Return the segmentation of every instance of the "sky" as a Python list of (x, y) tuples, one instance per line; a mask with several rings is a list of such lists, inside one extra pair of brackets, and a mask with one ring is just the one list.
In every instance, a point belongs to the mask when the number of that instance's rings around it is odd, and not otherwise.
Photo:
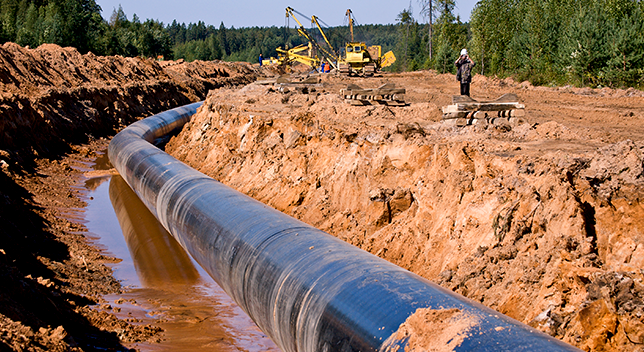
[[(294, 1), (243, 0), (233, 1), (209, 0), (185, 0), (181, 1), (161, 0), (95, 0), (97, 4), (101, 6), (103, 16), (107, 21), (114, 10), (121, 5), (128, 19), (132, 19), (134, 13), (143, 21), (147, 19), (154, 19), (162, 22), (167, 25), (176, 19), (180, 23), (194, 23), (202, 21), (209, 25), (219, 26), (222, 20), (226, 28), (256, 27), (285, 26), (285, 8), (289, 6), (299, 12), (309, 17), (313, 14), (329, 26), (340, 26), (344, 25), (346, 9), (351, 9), (357, 24), (395, 24), (397, 15), (411, 4), (413, 17), (420, 23), (425, 23), (426, 19), (420, 14), (421, 7), (419, 0), (403, 1), (371, 0), (373, 1), (359, 0)], [(456, 0), (455, 15), (460, 15), (461, 21), (465, 22), (469, 20), (470, 13), (478, 0)], [(309, 27), (307, 20), (297, 17), (305, 27)], [(294, 27), (294, 22), (291, 18), (290, 27)]]

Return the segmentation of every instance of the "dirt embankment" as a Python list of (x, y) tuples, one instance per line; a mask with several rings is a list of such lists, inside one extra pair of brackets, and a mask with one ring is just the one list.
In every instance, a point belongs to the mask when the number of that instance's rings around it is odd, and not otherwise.
[(54, 45), (43, 45), (35, 49), (27, 49), (12, 43), (6, 43), (0, 49), (0, 116), (0, 150), (9, 151), (15, 159), (25, 163), (32, 159), (33, 155), (56, 155), (69, 144), (85, 142), (90, 137), (108, 136), (142, 117), (205, 98), (209, 89), (233, 86), (252, 82), (257, 74), (248, 63), (198, 62), (160, 65), (157, 61), (142, 58), (108, 57), (96, 56), (90, 53), (82, 55), (73, 48), (64, 48)]
[[(644, 344), (644, 271), (644, 208), (641, 200), (644, 195), (644, 100), (641, 91), (533, 87), (528, 84), (476, 77), (472, 89), (475, 98), (495, 98), (504, 93), (515, 92), (527, 107), (527, 123), (515, 126), (500, 125), (453, 127), (442, 125), (440, 107), (449, 104), (458, 87), (452, 75), (417, 72), (364, 79), (323, 76), (324, 87), (308, 94), (281, 94), (271, 87), (254, 84), (241, 89), (212, 91), (201, 110), (167, 147), (169, 152), (203, 172), (282, 211), (438, 283), (585, 350), (598, 351), (617, 350), (636, 351)], [(407, 88), (408, 107), (350, 106), (340, 99), (337, 92), (351, 82), (371, 89), (388, 82)]]
[(0, 48), (0, 234), (0, 350), (42, 351), (95, 350), (126, 350), (122, 343), (159, 340), (159, 328), (126, 322), (106, 313), (90, 309), (90, 305), (100, 302), (102, 294), (119, 292), (121, 287), (104, 264), (116, 260), (105, 256), (89, 245), (83, 234), (84, 226), (76, 219), (70, 218), (68, 209), (83, 207), (82, 195), (72, 186), (81, 180), (83, 168), (98, 156), (95, 152), (106, 149), (108, 140), (102, 137), (111, 136), (120, 128), (140, 118), (204, 98), (210, 88), (237, 86), (255, 80), (257, 73), (250, 65), (242, 63), (204, 62), (160, 64), (152, 60), (138, 58), (98, 57), (91, 54), (81, 55), (75, 49), (44, 45), (36, 49), (26, 49), (8, 42)]

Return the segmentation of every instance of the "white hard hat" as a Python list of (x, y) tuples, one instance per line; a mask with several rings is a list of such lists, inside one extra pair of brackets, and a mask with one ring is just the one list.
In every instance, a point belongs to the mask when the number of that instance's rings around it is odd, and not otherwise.
[(463, 55), (468, 55), (467, 50), (468, 49), (462, 49), (460, 54)]

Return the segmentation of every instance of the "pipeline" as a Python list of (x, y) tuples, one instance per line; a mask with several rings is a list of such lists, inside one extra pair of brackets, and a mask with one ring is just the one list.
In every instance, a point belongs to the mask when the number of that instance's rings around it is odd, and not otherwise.
[(454, 309), (476, 318), (457, 337), (463, 340), (451, 346), (456, 351), (531, 351), (536, 350), (559, 351), (578, 351), (577, 349), (521, 323), (428, 281), (423, 278), (265, 205), (187, 166), (153, 145), (154, 141), (182, 127), (202, 103), (195, 103), (138, 121), (117, 134), (110, 143), (108, 153), (111, 163), (165, 228), (272, 340), (285, 352), (324, 351), (402, 351), (409, 342), (409, 336), (396, 335), (401, 324), (418, 309), (425, 308), (440, 311)]

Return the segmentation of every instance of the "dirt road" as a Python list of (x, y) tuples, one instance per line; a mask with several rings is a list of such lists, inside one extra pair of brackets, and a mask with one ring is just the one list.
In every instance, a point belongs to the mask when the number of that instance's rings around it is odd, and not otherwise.
[[(527, 123), (512, 126), (500, 125), (453, 127), (441, 123), (441, 107), (449, 104), (458, 87), (453, 75), (440, 75), (427, 71), (401, 74), (386, 74), (366, 79), (320, 75), (323, 85), (304, 95), (293, 91), (284, 94), (269, 85), (253, 84), (238, 90), (212, 91), (200, 112), (167, 147), (167, 151), (203, 172), (278, 209), (453, 290), (586, 350), (636, 350), (644, 343), (642, 270), (644, 260), (642, 191), (644, 184), (643, 143), (644, 95), (639, 91), (533, 87), (528, 84), (476, 76), (472, 86), (473, 98), (484, 100), (515, 92), (526, 106)], [(407, 107), (350, 106), (337, 93), (349, 83), (372, 89), (388, 82), (407, 89)]]

